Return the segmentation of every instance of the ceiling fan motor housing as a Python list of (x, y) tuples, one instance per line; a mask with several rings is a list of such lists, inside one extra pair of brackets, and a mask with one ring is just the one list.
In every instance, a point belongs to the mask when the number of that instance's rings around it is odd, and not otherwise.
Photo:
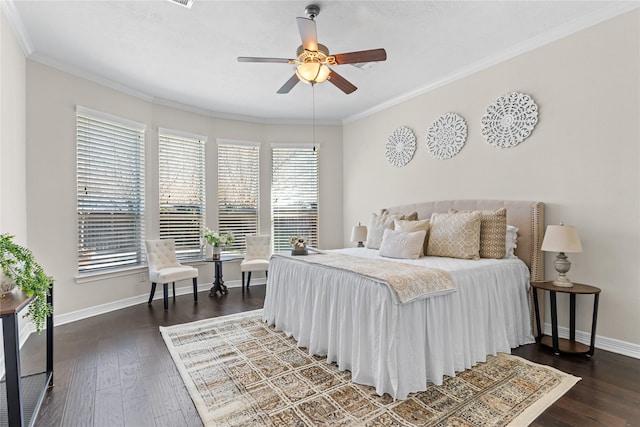
[(313, 20), (319, 14), (320, 10), (319, 6), (313, 4), (309, 5), (305, 8), (305, 13), (308, 18)]

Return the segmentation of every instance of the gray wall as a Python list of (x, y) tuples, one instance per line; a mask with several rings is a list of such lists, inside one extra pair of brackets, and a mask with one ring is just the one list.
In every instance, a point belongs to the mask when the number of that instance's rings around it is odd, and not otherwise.
[[(357, 221), (367, 222), (371, 213), (382, 207), (414, 202), (449, 199), (502, 199), (537, 200), (546, 203), (546, 224), (566, 223), (577, 226), (585, 250), (580, 254), (568, 254), (573, 265), (568, 276), (576, 282), (595, 285), (602, 289), (598, 335), (635, 344), (637, 355), (640, 342), (640, 241), (639, 110), (640, 11), (635, 10), (472, 75), (363, 119), (344, 125), (344, 236)], [(499, 149), (488, 145), (481, 133), (481, 119), (488, 105), (500, 96), (513, 90), (531, 95), (539, 106), (539, 121), (531, 136), (515, 148)], [(437, 160), (430, 155), (426, 146), (426, 130), (437, 117), (448, 112), (457, 112), (466, 119), (469, 137), (462, 151), (450, 160)], [(386, 139), (399, 125), (413, 128), (419, 142), (413, 161), (404, 167), (396, 168), (387, 162), (384, 155)], [(592, 297), (578, 297), (578, 330), (590, 331)], [(553, 265), (554, 253), (546, 255), (546, 278), (556, 277)], [(563, 308), (560, 314), (560, 324), (568, 327), (568, 300), (560, 299)]]
[[(27, 188), (28, 220), (30, 243), (48, 273), (55, 277), (55, 314), (59, 315), (128, 299), (148, 293), (150, 286), (146, 277), (146, 269), (139, 269), (125, 274), (99, 275), (88, 280), (77, 278), (76, 187), (76, 137), (75, 108), (79, 105), (146, 124), (146, 235), (150, 238), (158, 237), (158, 127), (179, 130), (209, 137), (206, 147), (207, 225), (215, 230), (217, 222), (217, 138), (261, 142), (261, 232), (270, 233), (270, 144), (274, 142), (285, 143), (309, 143), (312, 137), (310, 126), (273, 125), (214, 118), (161, 105), (120, 92), (33, 61), (27, 60), (27, 159), (30, 169)], [(322, 247), (333, 248), (342, 245), (342, 139), (341, 126), (317, 126), (316, 139), (320, 146), (320, 202), (319, 240)], [(224, 264), (225, 281), (240, 279), (238, 262)], [(199, 282), (212, 282), (212, 263), (195, 265), (201, 270)], [(187, 281), (180, 286), (190, 286)]]

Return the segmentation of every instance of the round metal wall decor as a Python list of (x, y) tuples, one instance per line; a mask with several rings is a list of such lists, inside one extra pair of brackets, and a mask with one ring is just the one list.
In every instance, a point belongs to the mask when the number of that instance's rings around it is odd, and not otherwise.
[(399, 127), (388, 137), (386, 146), (385, 147), (385, 155), (388, 161), (393, 165), (397, 167), (401, 167), (407, 164), (412, 158), (415, 152), (416, 146), (416, 137), (412, 130), (406, 127)]
[(437, 118), (428, 129), (426, 139), (428, 151), (437, 159), (449, 159), (456, 155), (464, 146), (467, 136), (467, 126), (463, 118), (458, 113), (448, 113)]
[(487, 108), (487, 112), (482, 119), (482, 134), (487, 138), (487, 142), (494, 147), (505, 148), (514, 147), (528, 137), (534, 128), (538, 120), (538, 107), (531, 97), (525, 94), (516, 92), (512, 92), (499, 98)]

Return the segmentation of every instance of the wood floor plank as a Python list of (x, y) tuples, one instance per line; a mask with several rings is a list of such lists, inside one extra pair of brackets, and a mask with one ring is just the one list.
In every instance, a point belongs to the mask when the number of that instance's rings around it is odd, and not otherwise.
[(124, 426), (124, 420), (122, 399), (121, 390), (119, 384), (111, 387), (101, 389), (96, 391), (95, 406), (94, 427), (117, 427)]
[(75, 369), (72, 376), (62, 421), (62, 426), (67, 427), (84, 427), (93, 425), (94, 418), (96, 383), (96, 367), (86, 369)]
[(147, 387), (143, 377), (139, 363), (135, 363), (135, 364), (120, 366), (120, 374), (121, 388), (123, 400), (128, 400), (143, 396), (147, 397)]
[(155, 427), (155, 423), (151, 408), (146, 395), (124, 399), (123, 403), (124, 423), (125, 427)]
[(185, 426), (185, 420), (181, 411), (177, 410), (179, 411), (172, 412), (163, 416), (155, 418), (155, 423), (157, 427), (168, 427)]
[(110, 388), (116, 385), (120, 385), (119, 371), (120, 373), (117, 340), (113, 338), (107, 338), (98, 341), (97, 370), (97, 383), (96, 387), (98, 391), (105, 388)]
[(75, 360), (71, 359), (59, 361), (54, 361), (54, 386), (47, 391), (44, 398), (41, 409), (35, 424), (36, 427), (52, 426), (60, 426), (62, 421), (65, 404), (70, 388), (70, 384), (73, 371), (75, 364)]
[(148, 397), (154, 418), (161, 417), (176, 411), (180, 411), (180, 406), (177, 400), (174, 392), (172, 383), (165, 373), (157, 373), (159, 374), (144, 378), (147, 385)]
[(203, 424), (183, 381), (179, 374), (170, 377), (170, 380), (174, 388), (175, 395), (185, 420), (185, 426), (190, 427), (202, 427)]

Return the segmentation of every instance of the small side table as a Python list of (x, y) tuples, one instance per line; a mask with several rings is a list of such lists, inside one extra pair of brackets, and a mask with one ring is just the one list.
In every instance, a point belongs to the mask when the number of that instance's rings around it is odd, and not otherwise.
[(209, 294), (210, 297), (216, 295), (219, 291), (221, 295), (228, 294), (228, 290), (226, 285), (224, 283), (222, 272), (222, 263), (233, 260), (238, 258), (237, 256), (229, 255), (222, 255), (217, 259), (207, 258), (202, 261), (209, 262), (214, 262), (214, 280), (211, 288)]
[[(547, 281), (543, 282), (532, 282), (535, 309), (536, 323), (538, 334), (536, 341), (553, 349), (555, 356), (561, 353), (586, 354), (587, 358), (594, 354), (599, 296), (601, 289), (593, 286), (575, 283), (573, 287), (559, 287), (554, 285), (552, 281)], [(575, 341), (575, 326), (576, 294), (594, 294), (594, 300), (590, 346)], [(557, 313), (556, 293), (565, 293), (570, 295), (570, 339), (559, 338), (558, 334)], [(540, 316), (538, 302), (538, 289), (549, 291), (551, 307), (552, 337), (543, 335), (540, 325)]]
[[(14, 427), (33, 426), (47, 390), (53, 386), (53, 318), (50, 314), (46, 320), (46, 371), (23, 376), (21, 370), (21, 366), (18, 323), (18, 314), (34, 299), (25, 295), (19, 290), (14, 290), (12, 293), (0, 300), (0, 314), (4, 339), (4, 349), (5, 379), (0, 382), (0, 425)], [(49, 304), (53, 305), (53, 287), (46, 299)]]

